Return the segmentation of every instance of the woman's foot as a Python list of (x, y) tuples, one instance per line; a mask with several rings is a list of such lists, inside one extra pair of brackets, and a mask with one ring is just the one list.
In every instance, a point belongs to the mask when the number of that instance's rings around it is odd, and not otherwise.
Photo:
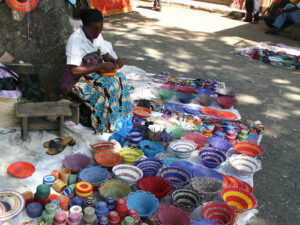
[(252, 22), (252, 18), (247, 18), (247, 17), (242, 21), (245, 22)]
[(271, 28), (271, 29), (265, 31), (266, 34), (277, 35), (279, 35), (279, 29), (275, 28)]

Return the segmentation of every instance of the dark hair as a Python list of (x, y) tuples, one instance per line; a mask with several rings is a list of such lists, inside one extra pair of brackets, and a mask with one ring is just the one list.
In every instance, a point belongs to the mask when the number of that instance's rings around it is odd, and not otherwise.
[(103, 21), (103, 17), (102, 12), (96, 9), (82, 9), (80, 12), (80, 17), (82, 21), (83, 25), (88, 26), (92, 23), (98, 22), (102, 22)]

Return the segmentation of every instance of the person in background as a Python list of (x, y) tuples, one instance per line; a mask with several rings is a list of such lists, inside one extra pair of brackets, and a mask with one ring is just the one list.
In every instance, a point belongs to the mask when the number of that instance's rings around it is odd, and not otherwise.
[(74, 95), (82, 101), (91, 111), (91, 123), (96, 133), (102, 133), (105, 131), (111, 132), (113, 128), (114, 123), (119, 117), (126, 116), (132, 112), (131, 107), (129, 88), (126, 82), (125, 76), (121, 73), (115, 72), (125, 64), (123, 58), (114, 58), (109, 54), (109, 50), (101, 34), (103, 27), (103, 17), (101, 12), (96, 9), (85, 9), (81, 11), (81, 18), (83, 26), (76, 30), (68, 39), (66, 47), (66, 54), (67, 60), (64, 74), (61, 80), (61, 89), (64, 94), (70, 96)]
[(153, 10), (154, 9), (156, 11), (161, 11), (161, 0), (154, 0)]
[(288, 21), (293, 23), (300, 24), (300, 0), (299, 0), (294, 3), (295, 4), (289, 3), (283, 8), (278, 9), (278, 16), (273, 24), (272, 23), (273, 27), (265, 32), (267, 34), (278, 35), (282, 29), (284, 24)]
[(242, 21), (247, 22), (252, 22), (253, 24), (257, 24), (259, 21), (259, 13), (261, 0), (246, 0), (246, 5), (245, 3), (246, 11), (246, 18)]

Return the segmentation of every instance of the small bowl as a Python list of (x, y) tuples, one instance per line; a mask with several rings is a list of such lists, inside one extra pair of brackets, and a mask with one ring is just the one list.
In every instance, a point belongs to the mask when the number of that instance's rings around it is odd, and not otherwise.
[(206, 202), (210, 201), (216, 196), (221, 193), (222, 189), (223, 189), (222, 182), (216, 179), (209, 177), (201, 177), (199, 178), (193, 178), (190, 183), (191, 183), (192, 188), (197, 192), (203, 196), (203, 200)]
[(217, 222), (217, 224), (227, 225), (231, 225), (235, 223), (236, 218), (235, 213), (232, 208), (227, 205), (223, 203), (219, 203), (215, 202), (217, 203), (207, 203), (202, 209), (201, 214), (203, 217), (203, 218), (211, 220)]
[(201, 202), (200, 196), (197, 192), (187, 189), (181, 189), (174, 191), (172, 194), (172, 199), (174, 203), (175, 203), (185, 211), (190, 212), (192, 212)]
[(201, 95), (199, 94), (214, 95), (215, 93), (216, 92), (210, 89), (202, 88), (201, 88), (197, 88), (195, 91), (195, 93)]
[(197, 144), (197, 147), (196, 148), (198, 149), (204, 145), (204, 144), (208, 143), (208, 137), (207, 137), (200, 133), (190, 132), (191, 133), (186, 133), (183, 135), (183, 139), (192, 141)]
[(254, 143), (244, 142), (239, 142), (234, 145), (234, 147), (235, 151), (240, 154), (244, 154), (252, 157), (256, 157), (262, 155), (264, 151), (262, 147)]
[(119, 165), (113, 167), (112, 171), (115, 177), (122, 181), (131, 185), (135, 184), (137, 181), (143, 177), (143, 171), (137, 167), (132, 165), (123, 164), (119, 164)]
[(93, 144), (90, 145), (90, 148), (95, 152), (102, 150), (113, 150), (115, 143), (107, 141), (101, 141), (97, 142)]
[(177, 138), (181, 138), (186, 132), (183, 128), (179, 127), (169, 127), (169, 129), (168, 127), (166, 131), (168, 131), (166, 132), (172, 135), (172, 137)]
[(110, 71), (108, 72), (104, 70), (100, 70), (100, 74), (103, 76), (108, 77), (115, 76), (117, 72), (117, 69), (116, 69), (112, 71)]
[(157, 210), (157, 215), (159, 223), (159, 224), (168, 225), (172, 225), (176, 224), (181, 225), (189, 225), (191, 224), (189, 214), (181, 209), (181, 208), (174, 206), (170, 204), (165, 204), (167, 205), (164, 205)]
[(175, 153), (177, 157), (182, 158), (186, 158), (190, 157), (191, 153), (196, 149), (196, 144), (194, 142), (185, 140), (179, 140), (172, 142), (169, 144), (169, 148)]
[(142, 170), (143, 172), (143, 176), (146, 177), (151, 176), (155, 176), (159, 170), (162, 166), (162, 162), (160, 160), (153, 158), (148, 158), (141, 160), (137, 162), (136, 162), (135, 166), (136, 166)]
[(221, 165), (226, 160), (226, 156), (223, 152), (223, 151), (216, 148), (210, 147), (205, 147), (201, 149), (200, 150), (199, 155), (200, 159), (205, 166), (209, 168), (215, 168)]
[(151, 192), (153, 194), (159, 199), (160, 199), (166, 196), (172, 192), (172, 186), (169, 181), (160, 177), (155, 176), (151, 176), (149, 177), (144, 177), (137, 182), (136, 186), (138, 190), (142, 190), (147, 192)]
[(212, 99), (210, 95), (204, 94), (199, 94), (196, 96), (196, 100), (201, 104), (199, 105), (206, 106), (210, 106), (212, 101)]
[(216, 99), (216, 100), (218, 104), (219, 104), (221, 108), (225, 109), (229, 109), (237, 104), (238, 102), (236, 98), (228, 96), (221, 96)]
[(174, 96), (175, 92), (175, 91), (169, 89), (165, 89), (161, 88), (156, 90), (158, 91), (157, 92), (161, 99), (161, 100), (165, 101), (169, 100)]
[(261, 162), (258, 160), (252, 157), (242, 154), (238, 155), (233, 155), (229, 158), (229, 162), (231, 166), (235, 169), (236, 172), (242, 175), (246, 175), (253, 174), (259, 170), (261, 169)]
[(219, 95), (220, 96), (228, 96), (235, 97), (235, 93), (232, 88), (226, 87), (228, 88), (220, 88), (216, 90), (215, 89), (215, 93)]
[(186, 104), (191, 102), (195, 97), (194, 95), (190, 93), (180, 92), (176, 92), (176, 97), (179, 101), (180, 102)]

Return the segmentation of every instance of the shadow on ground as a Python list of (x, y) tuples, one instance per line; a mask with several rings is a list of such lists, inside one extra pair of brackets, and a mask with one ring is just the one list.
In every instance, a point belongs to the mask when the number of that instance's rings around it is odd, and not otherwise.
[[(135, 11), (129, 14), (117, 15), (106, 18), (105, 27), (103, 34), (106, 39), (114, 43), (115, 49), (119, 55), (125, 57), (127, 64), (139, 67), (148, 72), (157, 73), (163, 71), (168, 71), (177, 76), (183, 76), (199, 78), (209, 78), (223, 81), (234, 88), (238, 94), (239, 104), (238, 108), (242, 116), (254, 120), (261, 120), (266, 129), (262, 144), (265, 149), (265, 154), (261, 157), (263, 168), (254, 178), (254, 193), (257, 199), (260, 213), (250, 224), (269, 225), (297, 224), (299, 212), (299, 199), (295, 198), (300, 186), (297, 178), (300, 171), (298, 165), (299, 147), (300, 91), (299, 85), (300, 81), (300, 73), (268, 65), (229, 53), (235, 49), (253, 45), (261, 41), (271, 41), (275, 43), (281, 42), (288, 45), (297, 46), (298, 42), (279, 36), (268, 36), (264, 34), (265, 26), (261, 23), (257, 25), (244, 24), (213, 33), (197, 32), (188, 30), (183, 28), (158, 25), (159, 19), (152, 17), (146, 17)], [(189, 9), (183, 9), (183, 14), (170, 16), (169, 20), (180, 20), (180, 16), (189, 15)], [(195, 18), (195, 26), (200, 22), (201, 18)], [(168, 11), (168, 7), (163, 7), (163, 11)], [(209, 27), (210, 21), (205, 21)]]

